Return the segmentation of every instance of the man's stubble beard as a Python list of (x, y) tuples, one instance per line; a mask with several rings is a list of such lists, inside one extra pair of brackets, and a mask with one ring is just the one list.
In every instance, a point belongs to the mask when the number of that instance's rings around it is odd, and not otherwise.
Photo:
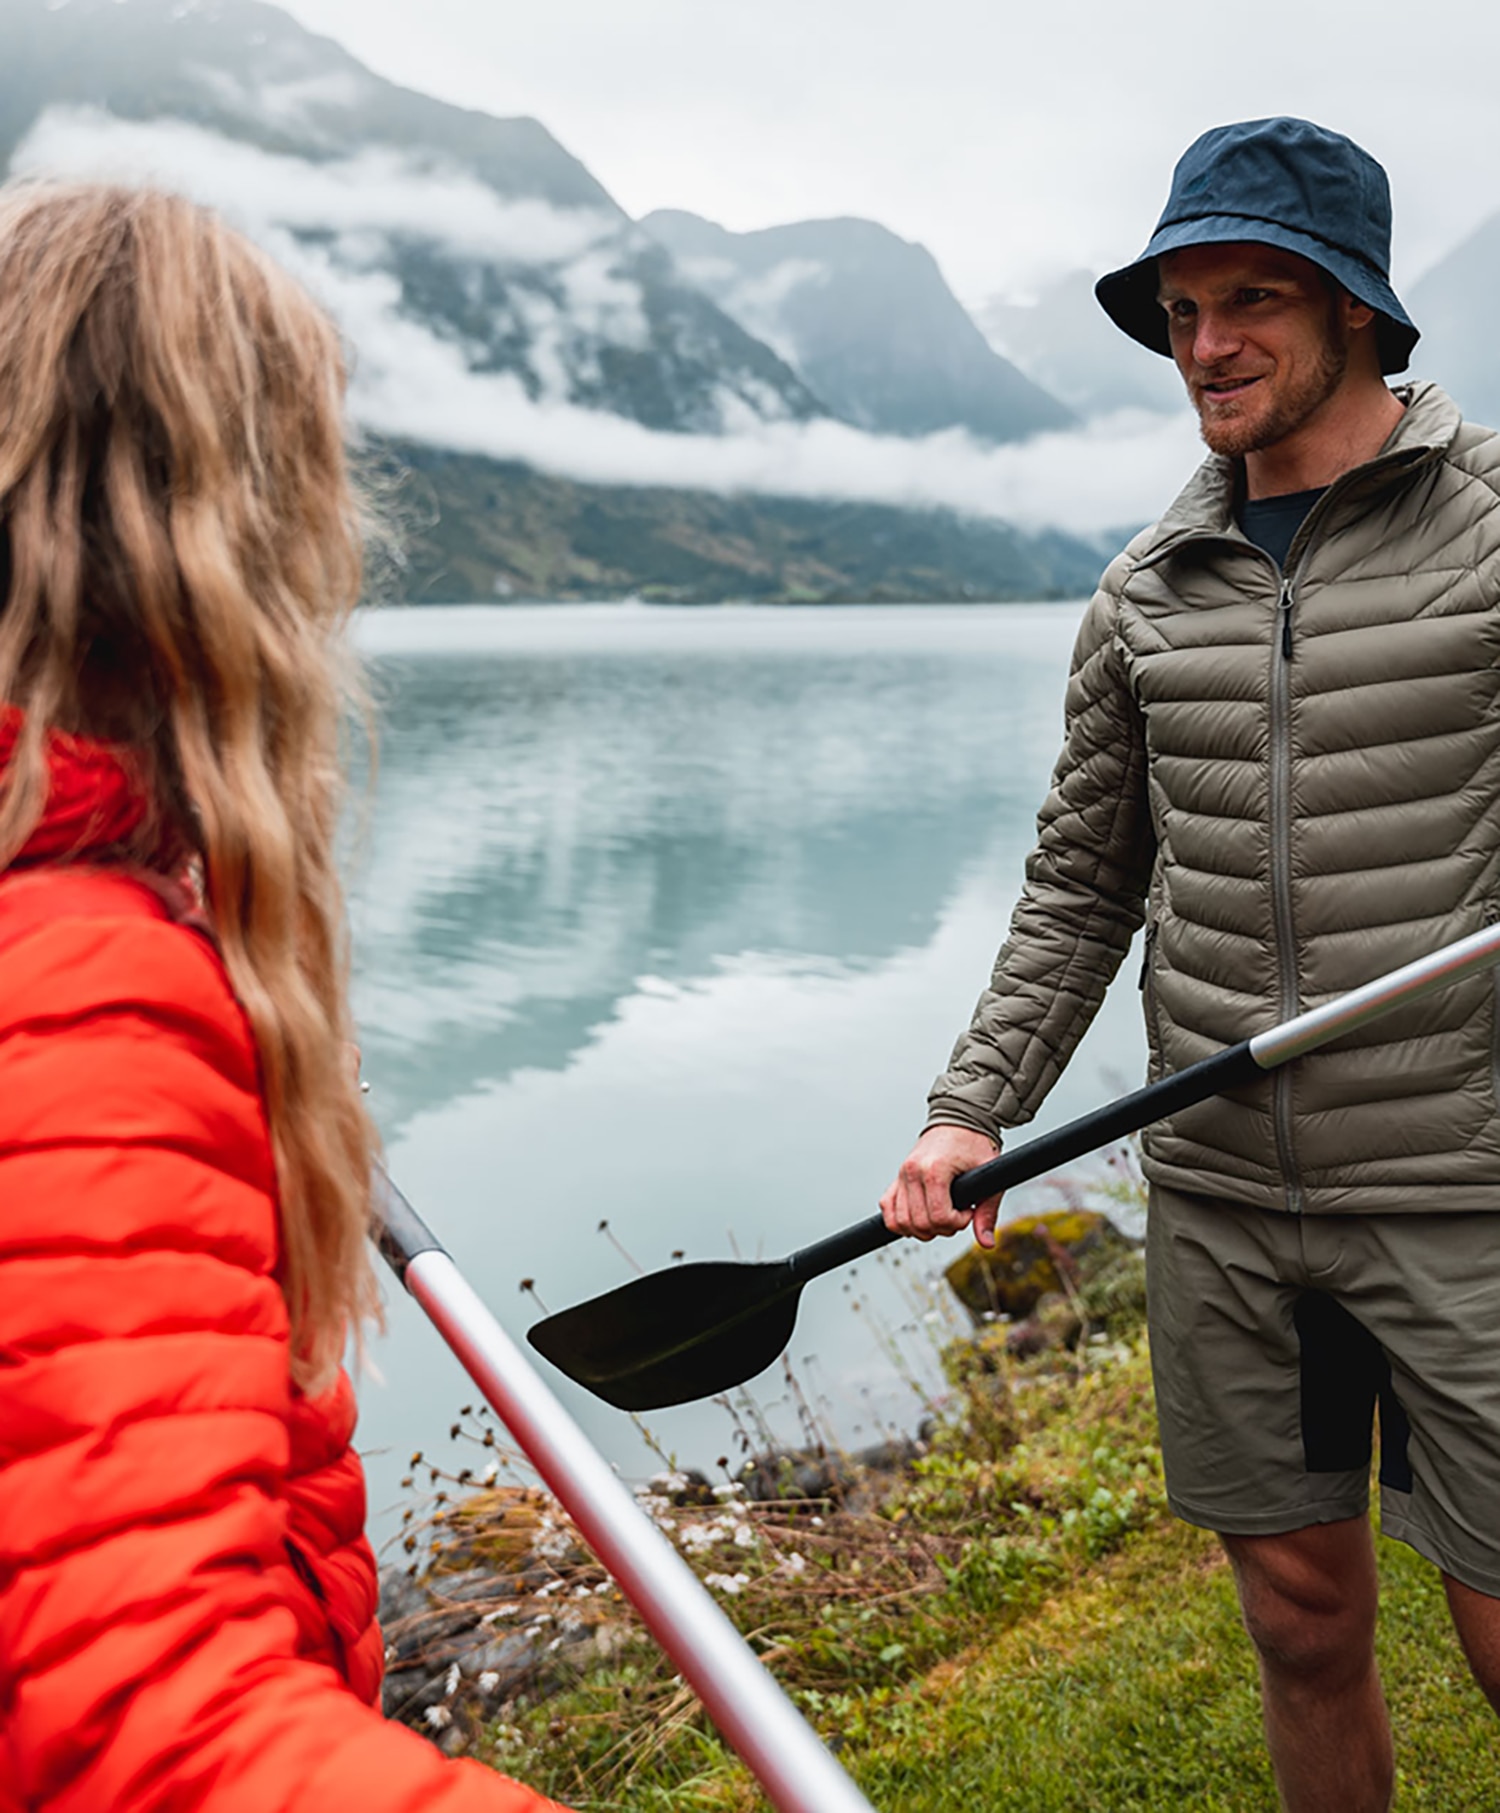
[(1350, 347), (1350, 335), (1339, 332), (1338, 324), (1331, 319), (1315, 365), (1297, 381), (1264, 418), (1251, 416), (1223, 418), (1210, 422), (1199, 409), (1200, 434), (1212, 453), (1235, 459), (1272, 447), (1299, 429), (1337, 390), (1346, 373)]

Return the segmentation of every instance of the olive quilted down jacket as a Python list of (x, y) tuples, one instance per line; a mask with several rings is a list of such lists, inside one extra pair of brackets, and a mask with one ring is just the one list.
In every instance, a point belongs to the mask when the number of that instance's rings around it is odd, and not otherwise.
[[(1235, 464), (1208, 459), (1168, 513), (1113, 561), (1080, 629), (1067, 695), (1065, 746), (1043, 811), (1023, 893), (989, 987), (930, 1097), (930, 1119), (994, 1133), (1030, 1119), (1073, 1051), (1138, 927), (1147, 925), (1142, 981), (1153, 1074), (1175, 1070), (1484, 925), (1500, 913), (1500, 436), (1468, 424), (1435, 386), (1404, 387), (1405, 415), (1378, 458), (1340, 478), (1313, 506), (1281, 569), (1234, 524)], [(1416, 1002), (1245, 1090), (1183, 1111), (1145, 1134), (1145, 1169), (1157, 1181), (1258, 1206), (1315, 1212), (1458, 1210), (1500, 1207), (1496, 986), (1482, 979)]]
[(0, 1813), (328, 1813), (536, 1813), (549, 1803), (473, 1763), (455, 1764), (374, 1709), (382, 1666), (361, 1468), (349, 1445), (355, 1411), (347, 1377), (312, 1402), (291, 1386), (286, 1312), (278, 1285), (275, 1184), (252, 1039), (211, 944), (171, 918), (157, 892), (116, 872), (34, 863), (0, 874), (0, 1657)]

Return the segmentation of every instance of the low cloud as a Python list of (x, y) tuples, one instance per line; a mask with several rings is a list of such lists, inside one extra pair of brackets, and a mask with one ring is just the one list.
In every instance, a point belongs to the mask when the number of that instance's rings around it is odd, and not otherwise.
[(573, 259), (620, 230), (623, 221), (600, 210), (559, 208), (539, 199), (507, 200), (462, 169), (373, 147), (341, 160), (319, 161), (272, 153), (181, 121), (126, 122), (94, 108), (53, 107), (44, 112), (12, 158), (12, 173), (160, 184), (213, 207), (254, 235), (266, 224), (347, 234), (402, 234), (438, 241), (457, 256), (527, 264), (550, 264)]
[[(16, 172), (158, 182), (218, 208), (289, 267), (336, 317), (355, 350), (350, 412), (367, 430), (531, 465), (585, 482), (683, 487), (935, 507), (1088, 534), (1148, 520), (1162, 509), (1201, 455), (1191, 417), (1125, 413), (1072, 432), (996, 448), (955, 429), (915, 439), (874, 435), (840, 423), (760, 420), (741, 398), (725, 394), (720, 414), (733, 431), (719, 436), (657, 432), (625, 418), (561, 402), (567, 376), (560, 367), (535, 401), (513, 374), (469, 370), (463, 348), (402, 311), (400, 284), (381, 264), (386, 234), (419, 233), (456, 257), (567, 265), (569, 302), (596, 330), (635, 344), (644, 330), (632, 287), (616, 280), (600, 244), (623, 224), (601, 213), (504, 200), (467, 174), (372, 151), (327, 164), (267, 153), (188, 124), (123, 122), (93, 110), (55, 109), (45, 114), (14, 158)], [(312, 227), (336, 233), (335, 245), (297, 237)]]

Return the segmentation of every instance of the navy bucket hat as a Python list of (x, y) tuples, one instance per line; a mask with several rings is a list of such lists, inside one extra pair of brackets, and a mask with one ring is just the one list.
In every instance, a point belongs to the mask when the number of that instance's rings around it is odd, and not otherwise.
[(1404, 371), (1419, 334), (1388, 282), (1391, 210), (1388, 180), (1382, 166), (1347, 137), (1298, 118), (1278, 117), (1217, 127), (1202, 135), (1184, 154), (1175, 169), (1169, 200), (1148, 246), (1137, 261), (1098, 280), (1095, 295), (1117, 326), (1150, 349), (1170, 357), (1167, 317), (1157, 298), (1156, 260), (1164, 253), (1201, 244), (1256, 242), (1298, 254), (1317, 264), (1356, 299), (1374, 309), (1382, 372)]

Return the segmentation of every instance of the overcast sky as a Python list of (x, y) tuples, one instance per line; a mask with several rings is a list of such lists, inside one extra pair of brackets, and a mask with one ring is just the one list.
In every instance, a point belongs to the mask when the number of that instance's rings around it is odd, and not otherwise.
[(871, 217), (932, 248), (965, 301), (1018, 289), (1075, 264), (1105, 269), (1138, 253), (1162, 204), (1175, 155), (1204, 128), (1229, 120), (1290, 111), (1349, 132), (1388, 165), (1396, 201), (1396, 280), (1408, 283), (1500, 205), (1500, 11), (1495, 0), (1281, 0), (1150, 8), (1100, 0), (648, 0), (283, 0), (303, 23), (337, 38), (380, 74), (468, 106), (539, 118), (636, 216), (657, 206), (684, 206), (741, 230), (802, 218), (852, 213)]

